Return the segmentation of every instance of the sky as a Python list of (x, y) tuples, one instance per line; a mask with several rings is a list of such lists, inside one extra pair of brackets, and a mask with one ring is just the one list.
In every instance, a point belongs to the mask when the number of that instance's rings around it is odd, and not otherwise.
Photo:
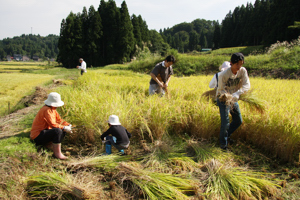
[[(50, 34), (59, 35), (61, 21), (67, 17), (71, 11), (74, 13), (82, 12), (84, 6), (88, 9), (92, 4), (97, 11), (101, 0), (16, 0), (0, 0), (0, 40), (17, 36), (32, 34), (37, 35), (46, 36)], [(220, 24), (230, 10), (233, 11), (236, 7), (250, 3), (254, 4), (255, 0), (126, 0), (126, 2), (130, 16), (133, 14), (142, 16), (143, 20), (145, 20), (150, 30), (154, 29), (158, 31), (165, 28), (170, 28), (175, 25), (180, 23), (187, 22), (189, 23), (196, 19), (214, 20), (218, 20)], [(120, 7), (123, 0), (115, 0), (117, 7)]]

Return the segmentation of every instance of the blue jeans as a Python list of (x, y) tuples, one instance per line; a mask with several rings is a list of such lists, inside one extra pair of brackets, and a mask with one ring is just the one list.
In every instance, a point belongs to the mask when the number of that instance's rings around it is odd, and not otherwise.
[[(220, 137), (220, 145), (223, 147), (227, 147), (228, 143), (228, 141), (227, 141), (230, 136), (242, 123), (242, 118), (238, 102), (236, 102), (231, 106), (226, 106), (224, 102), (220, 102), (218, 98), (217, 99), (217, 104), (219, 107), (221, 120)], [(231, 114), (232, 118), (232, 122), (230, 123), (229, 117), (229, 113)]]
[(164, 96), (165, 92), (165, 90), (157, 84), (150, 84), (149, 89), (149, 95), (152, 95), (156, 93), (159, 94), (161, 94), (161, 96)]
[(124, 145), (117, 145), (116, 142), (116, 137), (112, 136), (106, 136), (106, 143), (104, 144), (112, 145), (117, 149), (119, 150), (126, 149), (129, 147), (129, 144), (127, 145), (122, 146)]

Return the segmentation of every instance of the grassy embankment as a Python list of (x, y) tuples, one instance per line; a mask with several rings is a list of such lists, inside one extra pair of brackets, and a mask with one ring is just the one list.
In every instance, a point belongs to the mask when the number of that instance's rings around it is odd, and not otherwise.
[[(103, 70), (95, 70), (78, 79), (73, 85), (56, 89), (61, 94), (66, 105), (59, 111), (67, 120), (81, 127), (74, 134), (67, 137), (64, 144), (74, 143), (73, 148), (77, 147), (77, 152), (72, 151), (73, 159), (66, 163), (53, 160), (46, 152), (39, 153), (29, 140), (27, 133), (0, 141), (1, 151), (1, 171), (6, 172), (6, 176), (1, 177), (2, 189), (0, 193), (1, 197), (25, 199), (27, 195), (59, 197), (100, 199), (107, 198), (129, 198), (129, 196), (144, 198), (184, 199), (189, 197), (213, 199), (244, 199), (253, 198), (257, 199), (281, 197), (287, 199), (298, 199), (300, 193), (297, 178), (297, 169), (286, 169), (284, 173), (266, 173), (281, 171), (274, 159), (296, 161), (299, 150), (299, 95), (295, 89), (300, 86), (297, 80), (266, 80), (262, 78), (251, 78), (251, 84), (257, 96), (266, 101), (266, 111), (264, 115), (252, 111), (247, 105), (241, 102), (241, 106), (244, 124), (233, 136), (241, 141), (232, 147), (233, 153), (223, 153), (216, 147), (219, 125), (218, 107), (200, 97), (208, 88), (208, 84), (212, 76), (172, 77), (169, 98), (148, 97), (149, 76), (125, 71)], [(99, 135), (107, 129), (106, 120), (111, 113), (119, 115), (121, 122), (134, 136), (132, 143), (132, 156), (117, 156), (99, 157)], [(196, 57), (178, 55), (179, 62), (174, 67), (180, 69), (180, 62), (194, 58), (196, 64), (204, 60), (218, 60), (213, 68), (216, 69), (228, 56), (203, 55), (206, 59), (199, 56), (199, 62)], [(94, 154), (87, 157), (83, 155), (78, 157), (77, 153), (86, 142), (93, 143)], [(154, 143), (150, 147), (150, 153), (140, 153), (138, 144), (141, 138)], [(256, 152), (253, 148), (262, 149), (271, 159)], [(283, 186), (282, 191), (274, 183)], [(159, 59), (142, 62), (155, 62)], [(104, 191), (107, 186), (110, 193)], [(290, 179), (286, 176), (295, 174)], [(142, 68), (146, 65), (138, 64)], [(115, 65), (109, 68), (119, 67)]]
[(35, 86), (44, 86), (49, 85), (53, 83), (53, 79), (60, 79), (68, 77), (76, 76), (78, 70), (68, 70), (64, 68), (59, 68), (55, 67), (52, 63), (48, 66), (48, 62), (39, 63), (33, 62), (0, 62), (0, 85), (2, 89), (0, 96), (0, 116), (13, 112), (19, 109), (24, 108), (24, 102), (22, 102), (22, 98), (35, 92)]

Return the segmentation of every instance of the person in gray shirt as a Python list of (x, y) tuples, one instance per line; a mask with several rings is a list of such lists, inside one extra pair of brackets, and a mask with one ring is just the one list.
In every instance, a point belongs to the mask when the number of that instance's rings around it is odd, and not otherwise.
[(151, 72), (150, 75), (151, 77), (149, 89), (149, 95), (152, 95), (156, 93), (160, 94), (163, 96), (167, 90), (168, 85), (171, 77), (172, 74), (173, 76), (173, 70), (172, 66), (175, 62), (175, 57), (172, 55), (168, 55), (165, 60), (157, 64)]

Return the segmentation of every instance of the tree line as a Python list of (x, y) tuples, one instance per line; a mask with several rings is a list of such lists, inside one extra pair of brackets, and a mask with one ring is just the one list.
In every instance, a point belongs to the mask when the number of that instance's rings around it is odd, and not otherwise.
[(211, 48), (214, 46), (213, 41), (215, 27), (218, 23), (217, 21), (213, 21), (202, 19), (197, 19), (189, 23), (185, 22), (163, 30), (164, 31), (160, 30), (160, 34), (162, 35), (164, 39), (172, 48), (176, 49), (180, 52), (183, 53), (196, 50), (196, 51), (200, 51), (204, 48)]
[(58, 49), (58, 42), (59, 36), (53, 35), (49, 35), (45, 37), (43, 37), (39, 35), (34, 35), (30, 34), (28, 35), (22, 34), (21, 36), (17, 36), (12, 38), (8, 38), (1, 40), (0, 41), (0, 60), (6, 60), (7, 55), (12, 56), (15, 54), (18, 54), (25, 55), (32, 59), (34, 55), (44, 59), (51, 58), (56, 58), (58, 54), (59, 50)]
[(75, 14), (71, 12), (66, 19), (63, 19), (61, 24), (60, 37), (58, 43), (59, 50), (58, 61), (62, 63), (66, 67), (70, 68), (76, 66), (78, 59), (82, 57), (89, 65), (96, 66), (100, 66), (115, 63), (120, 63), (127, 62), (137, 55), (137, 53), (147, 47), (152, 52), (163, 54), (169, 49), (169, 45), (165, 42), (160, 34), (154, 30), (149, 30), (146, 22), (142, 19), (141, 15), (137, 16), (134, 14), (130, 17), (127, 6), (125, 1), (123, 1), (120, 8), (117, 7), (114, 0), (109, 0), (107, 1), (101, 0), (97, 11), (92, 5), (88, 11), (84, 6), (82, 13)]
[[(291, 41), (300, 35), (300, 29), (288, 28), (297, 21), (300, 21), (300, 0), (256, 0), (254, 4), (248, 3), (246, 6), (236, 7), (233, 12), (230, 11), (222, 22), (220, 30), (215, 29), (215, 34), (216, 36), (214, 44), (220, 44), (214, 46), (219, 47), (245, 46), (262, 45), (268, 46), (279, 41)], [(218, 37), (218, 32), (222, 33)]]
[(85, 6), (80, 14), (70, 13), (67, 18), (62, 20), (60, 32), (60, 36), (50, 35), (46, 37), (28, 35), (0, 40), (0, 58), (3, 59), (6, 55), (21, 54), (25, 54), (32, 58), (33, 55), (52, 58), (57, 56), (57, 60), (65, 66), (70, 68), (76, 66), (80, 57), (87, 61), (88, 65), (99, 66), (115, 63), (120, 63), (127, 62), (138, 55), (142, 51), (147, 51), (160, 54), (164, 56), (170, 48), (176, 49), (181, 53), (196, 51), (200, 51), (204, 48), (210, 48), (214, 49), (228, 47), (262, 45), (269, 46), (277, 41), (291, 41), (300, 35), (299, 20), (300, 22), (300, 4), (299, 0), (256, 0), (254, 4), (248, 3), (237, 7), (226, 15), (221, 24), (217, 21), (201, 19), (197, 19), (189, 23), (185, 22), (159, 31), (153, 30), (149, 30), (146, 21), (144, 21), (141, 15), (129, 15), (128, 9), (125, 0), (118, 9), (114, 0), (101, 0), (97, 10), (91, 5), (88, 11)]
[(261, 45), (268, 46), (279, 41), (291, 41), (300, 35), (300, 30), (297, 25), (297, 21), (300, 21), (300, 0), (256, 0), (254, 4), (248, 3), (245, 7), (244, 5), (236, 7), (233, 12), (231, 11), (227, 14), (221, 24), (217, 21), (211, 21), (197, 19), (190, 23), (182, 23), (160, 31), (164, 38), (171, 47), (177, 49), (179, 52), (198, 51), (204, 48), (210, 48), (214, 49), (228, 47)]

